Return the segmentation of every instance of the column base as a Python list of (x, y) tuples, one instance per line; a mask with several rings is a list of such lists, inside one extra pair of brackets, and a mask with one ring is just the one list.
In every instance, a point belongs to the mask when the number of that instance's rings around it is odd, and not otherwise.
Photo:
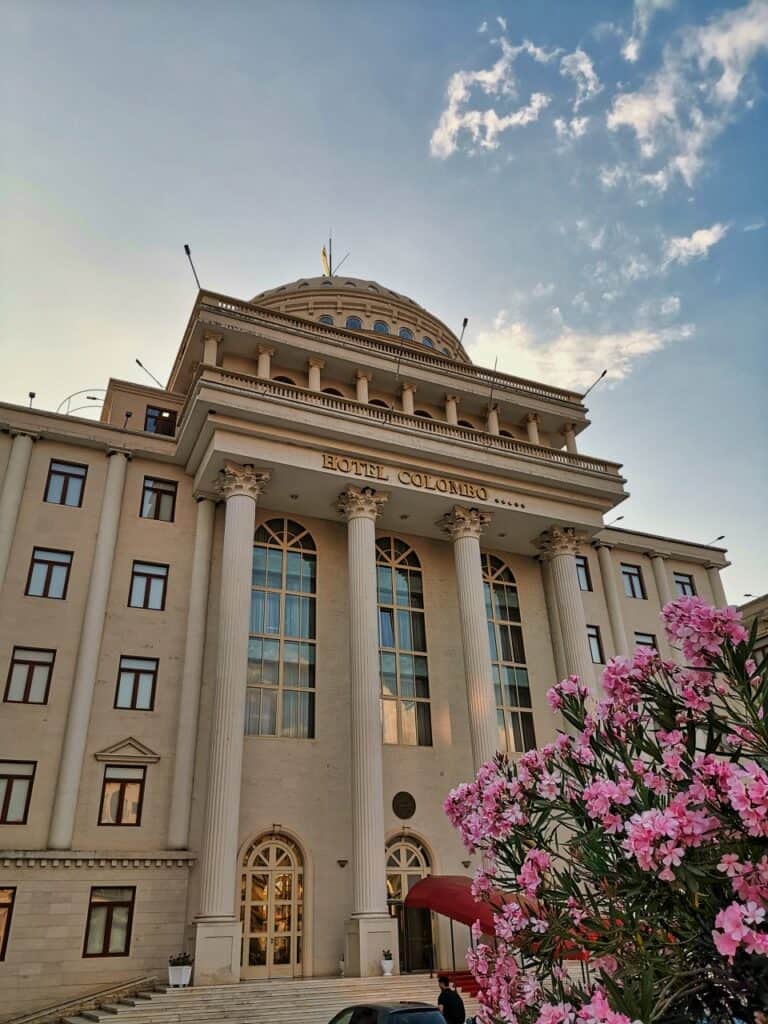
[(353, 916), (345, 923), (345, 973), (351, 977), (362, 977), (381, 976), (383, 972), (381, 966), (382, 952), (385, 948), (391, 951), (394, 964), (394, 973), (399, 975), (399, 954), (397, 920), (386, 914), (374, 914), (363, 916)]
[(241, 966), (241, 947), (242, 929), (241, 922), (234, 917), (197, 919), (196, 927), (193, 985), (222, 985), (239, 983)]

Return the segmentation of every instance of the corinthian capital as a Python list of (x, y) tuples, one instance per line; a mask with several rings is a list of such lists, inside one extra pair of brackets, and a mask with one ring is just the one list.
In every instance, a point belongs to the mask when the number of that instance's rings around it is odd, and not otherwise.
[(549, 560), (559, 555), (574, 555), (578, 553), (586, 539), (584, 535), (580, 534), (572, 527), (561, 527), (553, 526), (539, 536), (537, 543), (542, 560)]
[(375, 520), (380, 515), (381, 509), (388, 499), (388, 495), (376, 492), (372, 487), (359, 488), (350, 484), (339, 496), (336, 503), (336, 508), (346, 521), (356, 518), (369, 518)]
[(441, 518), (437, 524), (443, 532), (447, 534), (453, 541), (467, 537), (479, 538), (491, 520), (491, 515), (474, 508), (468, 508), (460, 506), (455, 506), (452, 510)]
[(234, 495), (245, 495), (257, 500), (263, 492), (270, 477), (270, 472), (257, 470), (250, 464), (243, 465), (230, 461), (226, 461), (215, 485), (216, 494), (225, 500)]

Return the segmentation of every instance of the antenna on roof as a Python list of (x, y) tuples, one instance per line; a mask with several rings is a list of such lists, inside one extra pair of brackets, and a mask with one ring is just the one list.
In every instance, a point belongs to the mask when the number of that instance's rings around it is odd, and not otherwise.
[(327, 247), (324, 245), (321, 250), (321, 263), (323, 271), (323, 276), (328, 277), (333, 277), (338, 271), (351, 253), (349, 252), (345, 255), (335, 268), (333, 264), (332, 245), (332, 229), (329, 229), (329, 235)]
[(460, 336), (459, 341), (462, 345), (464, 335), (468, 322), (468, 317), (464, 317), (462, 323), (462, 327)]
[(608, 371), (605, 368), (598, 377), (590, 386), (584, 393), (581, 397), (582, 401), (599, 382), (604, 378)]
[(146, 368), (138, 358), (136, 358), (135, 361), (138, 366), (159, 386), (157, 387), (163, 388), (163, 386), (159, 380)]
[(184, 250), (189, 261), (198, 289), (202, 291), (200, 283), (191, 255), (191, 250), (189, 244), (184, 244)]

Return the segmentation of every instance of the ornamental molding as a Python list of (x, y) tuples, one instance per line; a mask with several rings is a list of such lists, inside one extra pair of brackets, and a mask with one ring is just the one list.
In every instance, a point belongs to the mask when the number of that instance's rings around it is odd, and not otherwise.
[(578, 554), (586, 540), (585, 535), (578, 533), (573, 527), (553, 527), (541, 534), (537, 541), (537, 545), (542, 560), (548, 560), (563, 555), (574, 555)]
[(195, 854), (184, 851), (167, 851), (133, 852), (121, 853), (96, 851), (42, 850), (0, 850), (0, 866), (6, 869), (13, 868), (84, 868), (103, 869), (182, 868), (191, 869), (198, 859)]
[(271, 475), (268, 471), (256, 470), (252, 464), (243, 465), (230, 461), (226, 461), (214, 485), (217, 495), (225, 500), (237, 495), (243, 495), (253, 498), (255, 502), (264, 491)]
[(389, 500), (389, 495), (376, 491), (370, 487), (359, 488), (350, 484), (339, 496), (335, 506), (337, 511), (347, 522), (356, 518), (367, 518), (375, 520), (380, 516), (383, 505)]
[(468, 537), (479, 539), (491, 520), (490, 513), (480, 511), (476, 508), (468, 508), (461, 506), (456, 506), (441, 518), (436, 525), (454, 541)]
[(158, 762), (161, 756), (133, 737), (129, 737), (93, 754), (96, 760), (115, 764), (138, 765), (144, 765)]

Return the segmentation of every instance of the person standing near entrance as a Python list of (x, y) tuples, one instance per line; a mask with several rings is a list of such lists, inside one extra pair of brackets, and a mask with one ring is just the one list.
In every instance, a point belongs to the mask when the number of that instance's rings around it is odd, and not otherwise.
[(451, 989), (448, 975), (438, 975), (438, 981), (440, 992), (437, 1002), (447, 1024), (465, 1024), (466, 1016), (463, 1001), (455, 989)]

